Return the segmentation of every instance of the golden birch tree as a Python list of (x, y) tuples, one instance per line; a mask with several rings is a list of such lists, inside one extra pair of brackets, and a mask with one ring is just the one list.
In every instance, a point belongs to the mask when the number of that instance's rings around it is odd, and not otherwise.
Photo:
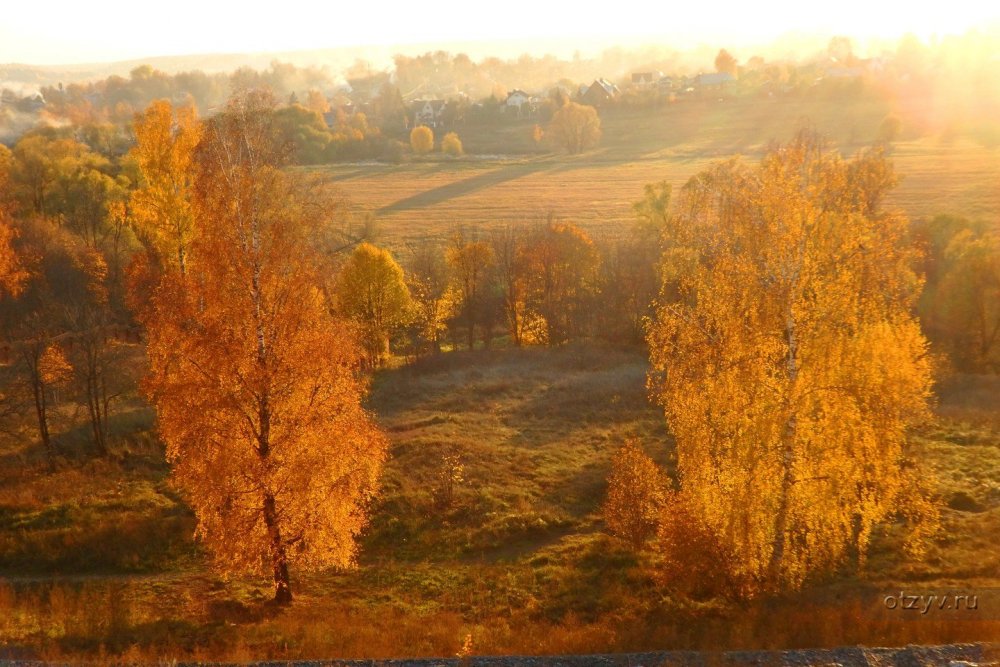
[(292, 600), (289, 568), (351, 567), (357, 554), (356, 538), (366, 524), (366, 504), (373, 496), (387, 448), (385, 439), (360, 403), (366, 387), (358, 373), (359, 351), (348, 324), (335, 318), (321, 285), (327, 268), (316, 242), (328, 212), (313, 184), (284, 172), (270, 122), (273, 98), (253, 91), (233, 99), (226, 111), (207, 124), (197, 157), (193, 206), (200, 227), (187, 252), (186, 273), (169, 266), (142, 316), (148, 332), (149, 375), (145, 387), (157, 409), (158, 427), (176, 478), (198, 517), (198, 533), (223, 571), (271, 573), (277, 604)]
[(129, 155), (136, 162), (143, 179), (131, 197), (131, 212), (141, 230), (147, 234), (152, 245), (156, 247), (163, 261), (176, 264), (182, 274), (186, 271), (187, 255), (194, 233), (194, 216), (192, 194), (194, 174), (193, 164), (195, 150), (201, 140), (202, 126), (192, 105), (175, 108), (167, 100), (159, 100), (151, 103), (143, 113), (137, 115), (133, 126), (136, 142)]
[(861, 564), (874, 526), (899, 511), (909, 486), (903, 473), (907, 427), (926, 415), (931, 377), (925, 341), (910, 310), (922, 284), (911, 268), (912, 254), (904, 242), (907, 222), (902, 215), (881, 210), (880, 200), (893, 183), (891, 165), (877, 152), (848, 161), (825, 151), (817, 139), (804, 133), (790, 144), (771, 150), (754, 169), (737, 160), (717, 164), (688, 181), (675, 214), (667, 222), (663, 293), (648, 338), (651, 350), (650, 392), (662, 405), (677, 444), (680, 485), (693, 514), (734, 557), (730, 566), (743, 594), (800, 586), (809, 575), (829, 570), (855, 554)]

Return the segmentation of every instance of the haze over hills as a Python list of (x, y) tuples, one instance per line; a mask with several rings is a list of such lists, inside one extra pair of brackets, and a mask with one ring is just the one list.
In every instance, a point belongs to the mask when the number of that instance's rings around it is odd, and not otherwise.
[[(606, 76), (620, 76), (630, 67), (667, 59), (675, 62), (679, 72), (711, 71), (714, 56), (722, 46), (735, 53), (742, 60), (759, 55), (770, 61), (809, 59), (821, 54), (835, 33), (791, 31), (770, 42), (733, 39), (697, 40), (650, 36), (527, 38), (495, 40), (353, 45), (318, 49), (217, 53), (193, 53), (181, 55), (156, 55), (122, 60), (57, 64), (35, 64), (24, 62), (0, 63), (0, 85), (24, 94), (42, 86), (94, 81), (112, 76), (127, 76), (136, 67), (147, 65), (168, 74), (197, 70), (209, 73), (231, 72), (244, 67), (260, 70), (277, 61), (303, 67), (323, 67), (335, 81), (355, 62), (364, 61), (376, 70), (390, 70), (395, 55), (414, 56), (430, 52), (464, 53), (474, 60), (488, 58), (515, 59), (523, 55), (538, 57), (549, 55), (562, 59), (594, 58), (613, 52), (622, 62), (621, 71), (601, 72)], [(895, 51), (897, 40), (872, 39), (853, 43), (857, 55), (871, 57)], [(994, 26), (986, 31), (1000, 36), (1000, 26)]]

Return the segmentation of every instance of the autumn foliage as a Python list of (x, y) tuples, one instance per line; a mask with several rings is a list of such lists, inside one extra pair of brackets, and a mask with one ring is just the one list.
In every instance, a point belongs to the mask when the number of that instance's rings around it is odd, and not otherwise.
[(174, 108), (165, 100), (154, 101), (143, 113), (137, 115), (133, 126), (136, 142), (130, 153), (142, 176), (141, 185), (132, 193), (130, 202), (133, 215), (139, 229), (143, 230), (163, 261), (175, 265), (182, 274), (186, 271), (188, 249), (193, 239), (194, 229), (193, 192), (194, 182), (194, 152), (201, 139), (203, 130), (192, 106)]
[(423, 154), (430, 153), (434, 147), (434, 134), (430, 127), (423, 126), (417, 126), (412, 129), (410, 133), (410, 145), (415, 154)]
[(628, 440), (614, 455), (608, 483), (607, 497), (603, 506), (604, 519), (611, 533), (637, 549), (643, 546), (657, 531), (669, 489), (669, 480), (665, 474), (644, 452), (637, 440)]
[(819, 141), (805, 133), (791, 143), (770, 151), (756, 168), (734, 160), (719, 164), (693, 178), (683, 190), (679, 213), (667, 223), (663, 295), (649, 337), (653, 370), (649, 378), (650, 394), (661, 403), (677, 443), (679, 480), (693, 515), (735, 558), (728, 573), (746, 593), (800, 586), (808, 577), (832, 570), (854, 554), (862, 565), (874, 527), (893, 516), (903, 494), (908, 491), (901, 471), (906, 461), (906, 428), (926, 416), (931, 377), (925, 341), (911, 311), (921, 283), (911, 269), (913, 257), (905, 242), (906, 218), (881, 208), (881, 199), (894, 182), (889, 164), (876, 152), (849, 162), (823, 150)]
[(282, 171), (282, 157), (269, 124), (271, 104), (265, 95), (249, 94), (234, 100), (223, 114), (208, 123), (197, 153), (193, 206), (198, 227), (189, 249), (186, 273), (168, 266), (148, 307), (139, 314), (148, 331), (150, 373), (144, 387), (157, 409), (159, 429), (177, 480), (198, 517), (198, 533), (224, 572), (267, 572), (273, 576), (276, 602), (291, 601), (289, 567), (351, 566), (356, 552), (355, 538), (366, 524), (365, 504), (374, 494), (387, 443), (360, 402), (365, 387), (356, 372), (360, 355), (348, 324), (334, 318), (321, 287), (326, 264), (312, 242), (325, 217), (321, 190)]
[(655, 564), (654, 576), (657, 587), (692, 599), (737, 598), (748, 592), (741, 587), (742, 582), (734, 576), (739, 558), (699, 514), (689, 497), (680, 491), (669, 490), (664, 493), (657, 518), (655, 537), (652, 547)]
[(411, 300), (402, 270), (388, 251), (367, 243), (362, 243), (355, 248), (339, 275), (337, 288), (338, 308), (347, 318), (357, 322), (366, 356), (373, 365), (380, 365), (390, 354), (390, 338), (410, 317)]
[(28, 275), (24, 268), (22, 260), (17, 255), (13, 246), (13, 241), (16, 234), (15, 230), (5, 218), (5, 212), (0, 208), (0, 298), (7, 296), (15, 296), (19, 294)]
[(458, 157), (464, 154), (462, 143), (457, 133), (453, 132), (445, 134), (441, 143), (441, 149), (443, 153), (454, 157)]

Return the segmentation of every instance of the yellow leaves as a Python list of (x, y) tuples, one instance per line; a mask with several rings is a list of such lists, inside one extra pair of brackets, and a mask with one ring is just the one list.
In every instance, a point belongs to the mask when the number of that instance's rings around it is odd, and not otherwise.
[(649, 380), (650, 393), (661, 402), (677, 444), (682, 489), (698, 519), (723, 539), (725, 548), (740, 557), (730, 574), (759, 588), (799, 586), (806, 577), (836, 567), (853, 549), (863, 557), (872, 528), (895, 512), (906, 428), (926, 416), (930, 374), (925, 342), (910, 312), (915, 278), (908, 264), (913, 254), (903, 244), (905, 219), (876, 209), (892, 170), (873, 155), (848, 163), (823, 151), (804, 135), (791, 144), (768, 153), (754, 171), (732, 160), (709, 169), (686, 184), (678, 211), (665, 225), (664, 293), (649, 334), (653, 370)]
[(166, 266), (172, 266), (183, 273), (186, 269), (186, 253), (194, 234), (194, 216), (192, 208), (192, 192), (194, 173), (194, 154), (203, 134), (203, 129), (192, 106), (174, 108), (167, 100), (154, 101), (142, 114), (138, 114), (132, 127), (137, 141), (129, 155), (138, 165), (143, 183), (131, 194), (131, 209), (139, 229), (147, 235)]
[(430, 127), (422, 126), (417, 126), (412, 129), (410, 135), (410, 142), (412, 150), (417, 154), (426, 154), (432, 152), (434, 145), (434, 134)]
[(462, 143), (456, 132), (450, 132), (445, 134), (441, 143), (441, 151), (446, 154), (454, 157), (458, 157), (464, 154)]
[(339, 274), (337, 288), (338, 308), (347, 317), (358, 323), (364, 333), (364, 343), (369, 357), (376, 365), (380, 364), (388, 353), (389, 339), (393, 332), (408, 320), (411, 301), (402, 270), (388, 251), (363, 242), (354, 251)]
[(306, 109), (307, 108), (317, 113), (322, 114), (328, 113), (330, 110), (330, 106), (329, 102), (325, 96), (321, 91), (314, 89), (310, 89), (307, 93)]
[(600, 119), (594, 107), (571, 102), (567, 102), (555, 112), (546, 133), (557, 145), (572, 155), (597, 145), (601, 137), (601, 126)]
[(46, 347), (43, 351), (38, 362), (38, 371), (42, 384), (49, 387), (60, 387), (66, 384), (72, 378), (73, 368), (67, 359), (63, 350), (59, 345), (54, 344)]

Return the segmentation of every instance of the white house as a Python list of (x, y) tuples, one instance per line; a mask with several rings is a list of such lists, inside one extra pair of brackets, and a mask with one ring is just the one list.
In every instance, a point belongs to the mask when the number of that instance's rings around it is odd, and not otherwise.
[(415, 106), (414, 119), (414, 125), (425, 125), (429, 127), (436, 128), (441, 121), (441, 117), (446, 104), (444, 100), (439, 99), (418, 101)]
[(530, 115), (533, 112), (536, 105), (536, 100), (520, 89), (515, 89), (509, 93), (505, 101), (504, 110), (509, 113), (515, 113), (518, 117)]

